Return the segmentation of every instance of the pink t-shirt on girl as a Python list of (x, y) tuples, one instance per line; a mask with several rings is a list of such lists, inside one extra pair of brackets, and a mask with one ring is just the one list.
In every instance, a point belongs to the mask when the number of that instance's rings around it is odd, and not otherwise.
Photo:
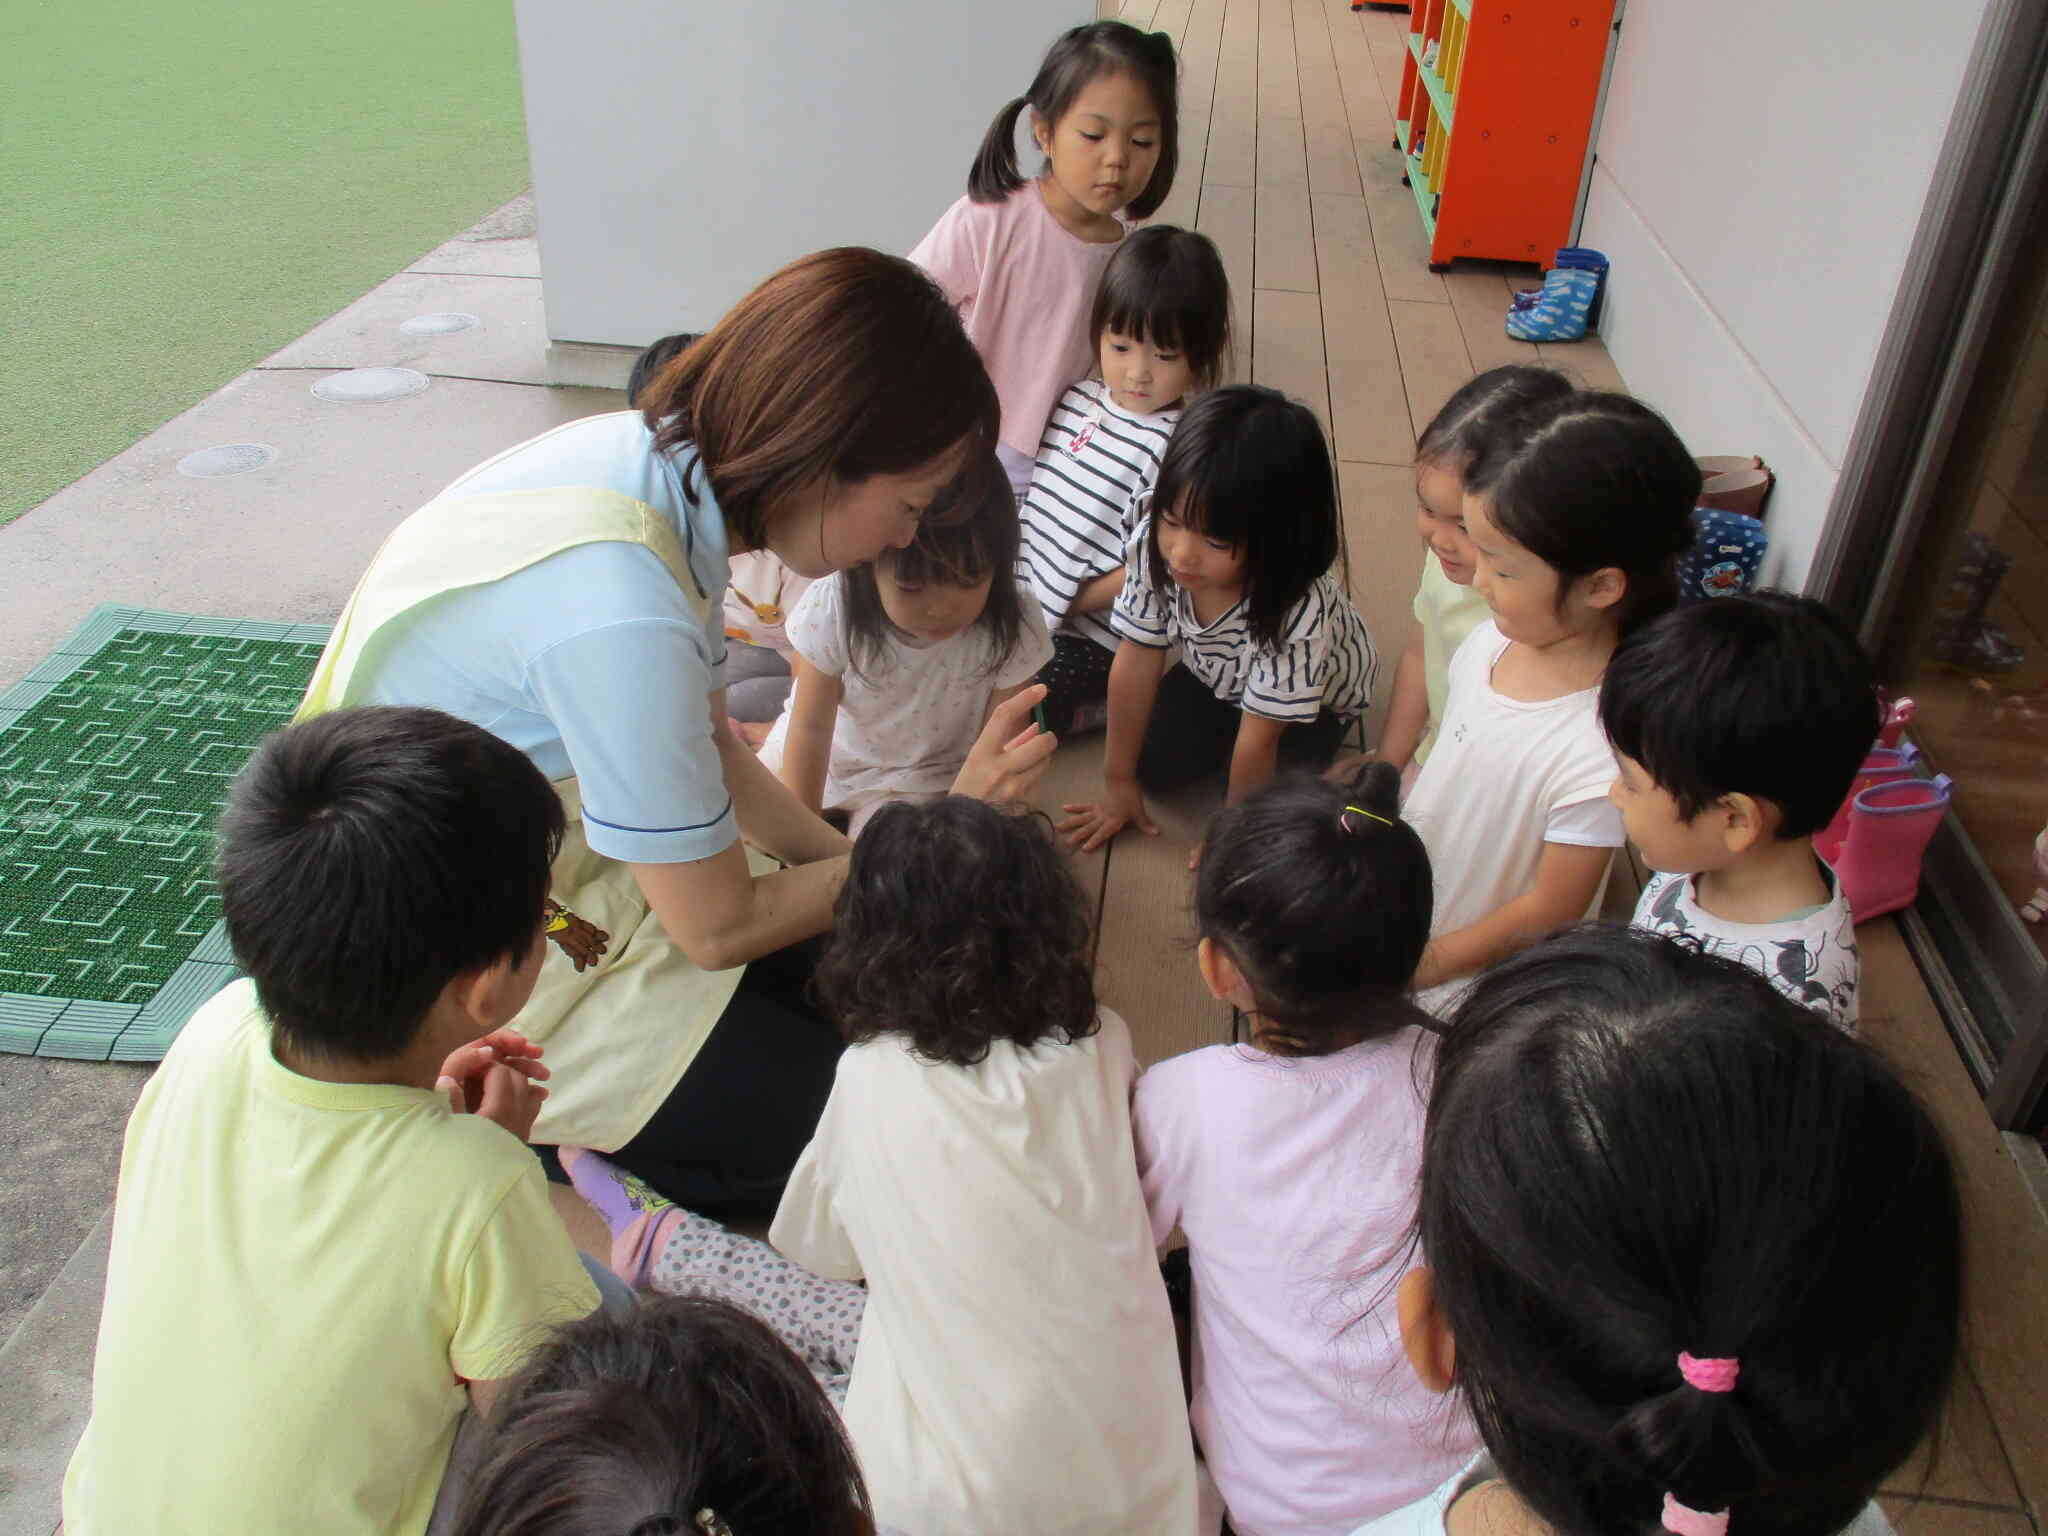
[(1425, 1111), (1415, 1053), (1431, 1049), (1421, 1030), (1405, 1029), (1322, 1057), (1283, 1058), (1246, 1046), (1212, 1046), (1160, 1062), (1141, 1075), (1132, 1105), (1141, 1179), (1157, 1243), (1179, 1225), (1188, 1239), (1194, 1298), (1191, 1419), (1203, 1454), (1240, 1536), (1322, 1536), (1349, 1529), (1419, 1498), (1466, 1462), (1480, 1442), (1467, 1416), (1417, 1382), (1402, 1352), (1392, 1292), (1413, 1257), (1409, 1243)]
[(999, 203), (978, 203), (963, 195), (910, 253), (910, 259), (927, 271), (955, 304), (995, 386), (1002, 407), (1001, 442), (1026, 460), (1035, 458), (1050, 410), (1066, 387), (1091, 373), (1097, 361), (1087, 331), (1098, 280), (1118, 244), (1086, 242), (1062, 227), (1047, 208), (1035, 179)]

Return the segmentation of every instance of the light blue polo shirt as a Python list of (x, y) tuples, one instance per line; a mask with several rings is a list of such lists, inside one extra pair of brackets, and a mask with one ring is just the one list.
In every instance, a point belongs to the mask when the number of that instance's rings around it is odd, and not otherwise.
[(594, 851), (627, 862), (668, 863), (705, 859), (731, 845), (739, 835), (712, 735), (709, 693), (720, 685), (725, 648), (721, 602), (728, 572), (728, 541), (722, 514), (701, 471), (694, 499), (684, 493), (683, 476), (695, 453), (658, 454), (639, 414), (625, 411), (590, 418), (531, 441), (453, 483), (443, 496), (576, 487), (606, 488), (639, 500), (672, 520), (704, 599), (703, 618), (697, 617), (663, 562), (646, 548), (612, 541), (563, 551), (498, 581), (446, 593), (395, 620), (361, 658), (351, 692), (360, 703), (431, 706), (473, 722), (523, 750), (550, 779), (578, 778), (586, 837)]

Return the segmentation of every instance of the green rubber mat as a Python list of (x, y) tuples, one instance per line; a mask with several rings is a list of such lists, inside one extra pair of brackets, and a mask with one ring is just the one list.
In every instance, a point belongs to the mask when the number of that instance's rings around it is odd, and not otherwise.
[(192, 1011), (237, 974), (221, 925), (213, 871), (215, 825), (229, 785), (261, 738), (289, 721), (327, 638), (328, 627), (213, 618), (104, 605), (22, 683), (0, 697), (0, 1050), (45, 1056), (142, 1061), (160, 1059)]

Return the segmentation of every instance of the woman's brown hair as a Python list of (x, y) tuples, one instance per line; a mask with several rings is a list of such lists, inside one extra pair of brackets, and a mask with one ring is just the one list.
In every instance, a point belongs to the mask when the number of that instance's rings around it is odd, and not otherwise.
[[(839, 247), (799, 258), (768, 278), (647, 383), (638, 402), (659, 452), (694, 445), (737, 548), (762, 549), (770, 510), (828, 476), (847, 482), (922, 468), (966, 440), (969, 470), (979, 471), (994, 450), (1001, 413), (995, 390), (953, 307), (928, 276), (906, 260), (862, 247)], [(685, 473), (685, 492), (697, 494), (694, 465)]]

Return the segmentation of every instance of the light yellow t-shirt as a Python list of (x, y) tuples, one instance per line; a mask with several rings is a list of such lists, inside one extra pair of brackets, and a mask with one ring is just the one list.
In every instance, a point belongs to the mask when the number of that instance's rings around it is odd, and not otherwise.
[(1425, 550), (1422, 576), (1412, 605), (1413, 615), (1420, 625), (1424, 644), (1424, 664), (1429, 720), (1413, 759), (1418, 766), (1427, 761), (1447, 704), (1449, 660), (1477, 624), (1488, 616), (1488, 606), (1474, 584), (1459, 585), (1448, 580), (1436, 555)]
[(96, 1356), (93, 1414), (66, 1474), (62, 1515), (68, 1536), (229, 1532), (418, 1533), (426, 1528), (467, 1394), (462, 1381), (507, 1376), (548, 1328), (592, 1311), (598, 1298), (547, 1198), (538, 1162), (513, 1136), (482, 1118), (453, 1114), (435, 1093), (407, 1087), (323, 1084), (277, 1064), (251, 981), (235, 982), (193, 1016), (138, 1102), (124, 1140), (107, 1287)]

